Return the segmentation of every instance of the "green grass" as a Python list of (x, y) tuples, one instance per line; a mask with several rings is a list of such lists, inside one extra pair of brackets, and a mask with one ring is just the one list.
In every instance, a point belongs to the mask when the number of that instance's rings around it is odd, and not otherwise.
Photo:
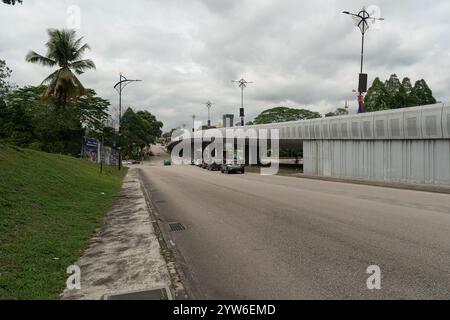
[(67, 275), (66, 268), (77, 260), (86, 247), (93, 232), (112, 203), (120, 187), (126, 170), (119, 173), (113, 169), (101, 176), (98, 165), (67, 156), (51, 154), (0, 145), (0, 299), (56, 299), (64, 288)]

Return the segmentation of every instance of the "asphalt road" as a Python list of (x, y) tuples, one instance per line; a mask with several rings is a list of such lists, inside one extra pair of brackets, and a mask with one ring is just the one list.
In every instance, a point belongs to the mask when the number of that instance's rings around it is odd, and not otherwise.
[[(201, 299), (450, 299), (450, 195), (277, 176), (262, 176), (258, 174), (226, 175), (189, 166), (143, 166), (141, 173), (166, 232), (168, 222), (181, 222), (188, 228), (184, 231), (168, 233), (176, 247), (182, 269), (187, 277), (186, 284), (193, 298)], [(369, 276), (366, 272), (369, 265), (379, 265), (382, 273), (382, 290), (368, 290), (366, 283)]]

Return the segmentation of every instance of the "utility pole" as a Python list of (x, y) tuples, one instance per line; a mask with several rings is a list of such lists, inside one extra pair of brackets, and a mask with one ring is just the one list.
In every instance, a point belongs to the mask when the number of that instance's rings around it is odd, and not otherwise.
[(100, 173), (103, 174), (104, 155), (104, 131), (105, 127), (103, 124), (102, 129), (102, 137), (100, 153)]
[(244, 126), (245, 122), (244, 100), (244, 90), (247, 86), (247, 84), (250, 84), (254, 82), (248, 82), (242, 78), (239, 80), (235, 80), (231, 81), (234, 83), (238, 83), (240, 88), (241, 88), (241, 106), (240, 110), (241, 126)]
[(211, 127), (211, 123), (210, 110), (212, 106), (215, 103), (210, 102), (212, 101), (207, 101), (205, 104), (208, 110), (208, 120), (207, 125), (209, 129)]
[(358, 113), (364, 113), (364, 93), (367, 92), (367, 81), (368, 75), (363, 73), (364, 52), (364, 48), (365, 34), (369, 29), (369, 22), (372, 21), (372, 24), (378, 21), (383, 21), (385, 18), (379, 18), (371, 17), (369, 13), (366, 10), (364, 6), (363, 9), (357, 14), (351, 13), (347, 11), (343, 11), (343, 13), (352, 16), (354, 23), (360, 30), (362, 35), (361, 56), (360, 68), (359, 81), (359, 90), (358, 88), (359, 93), (358, 100), (359, 108)]
[(120, 77), (118, 83), (114, 85), (114, 89), (119, 93), (119, 139), (118, 143), (119, 153), (119, 162), (118, 167), (120, 172), (122, 164), (122, 156), (121, 147), (122, 149), (121, 142), (121, 137), (122, 131), (121, 133), (122, 113), (122, 92), (125, 87), (130, 83), (135, 82), (140, 82), (143, 80), (130, 80), (128, 79), (120, 73)]

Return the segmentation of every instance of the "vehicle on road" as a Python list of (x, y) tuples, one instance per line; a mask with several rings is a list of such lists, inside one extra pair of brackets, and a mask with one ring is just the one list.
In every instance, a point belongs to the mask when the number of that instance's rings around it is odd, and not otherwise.
[(207, 169), (208, 167), (208, 163), (205, 161), (203, 161), (201, 167), (203, 169)]
[(226, 163), (228, 164), (223, 164), (221, 168), (221, 172), (224, 173), (228, 174), (233, 173), (237, 173), (244, 174), (245, 172), (245, 167), (243, 164), (231, 163)]
[(164, 162), (164, 166), (171, 166), (172, 164), (173, 163), (169, 160), (165, 160)]
[(216, 163), (217, 162), (213, 162), (209, 164), (208, 163), (207, 169), (210, 171), (220, 171), (222, 168), (222, 164)]
[(197, 167), (201, 167), (202, 165), (202, 160), (201, 159), (197, 159), (196, 161), (195, 159), (195, 164)]

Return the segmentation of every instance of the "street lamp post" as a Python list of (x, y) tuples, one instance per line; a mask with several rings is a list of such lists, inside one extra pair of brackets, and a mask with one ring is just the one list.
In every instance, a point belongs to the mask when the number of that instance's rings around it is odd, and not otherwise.
[(375, 21), (381, 21), (385, 18), (379, 18), (371, 17), (364, 7), (358, 14), (351, 13), (347, 11), (343, 11), (343, 13), (352, 16), (355, 24), (360, 30), (362, 35), (361, 56), (361, 61), (359, 79), (359, 87), (358, 89), (359, 93), (358, 100), (359, 108), (358, 113), (364, 113), (364, 93), (367, 92), (367, 74), (363, 73), (364, 52), (364, 48), (365, 34), (369, 28), (369, 22), (375, 23)]
[(130, 83), (135, 82), (139, 82), (143, 80), (130, 80), (128, 79), (120, 73), (120, 77), (119, 82), (114, 85), (114, 89), (118, 90), (119, 96), (119, 143), (118, 141), (119, 147), (118, 145), (119, 151), (119, 162), (118, 166), (120, 172), (122, 164), (121, 141), (121, 133), (122, 113), (122, 92), (125, 87)]
[(195, 123), (196, 115), (192, 115), (193, 124), (192, 128), (192, 132), (195, 132)]
[(207, 125), (209, 129), (211, 127), (211, 123), (210, 110), (213, 104), (211, 101), (207, 101), (205, 104), (208, 110), (208, 120)]
[(245, 118), (244, 103), (244, 89), (246, 88), (247, 84), (250, 84), (254, 82), (248, 82), (242, 78), (243, 79), (238, 80), (234, 80), (231, 82), (238, 83), (240, 88), (241, 88), (241, 106), (240, 110), (241, 126), (244, 126), (245, 122), (244, 123)]

